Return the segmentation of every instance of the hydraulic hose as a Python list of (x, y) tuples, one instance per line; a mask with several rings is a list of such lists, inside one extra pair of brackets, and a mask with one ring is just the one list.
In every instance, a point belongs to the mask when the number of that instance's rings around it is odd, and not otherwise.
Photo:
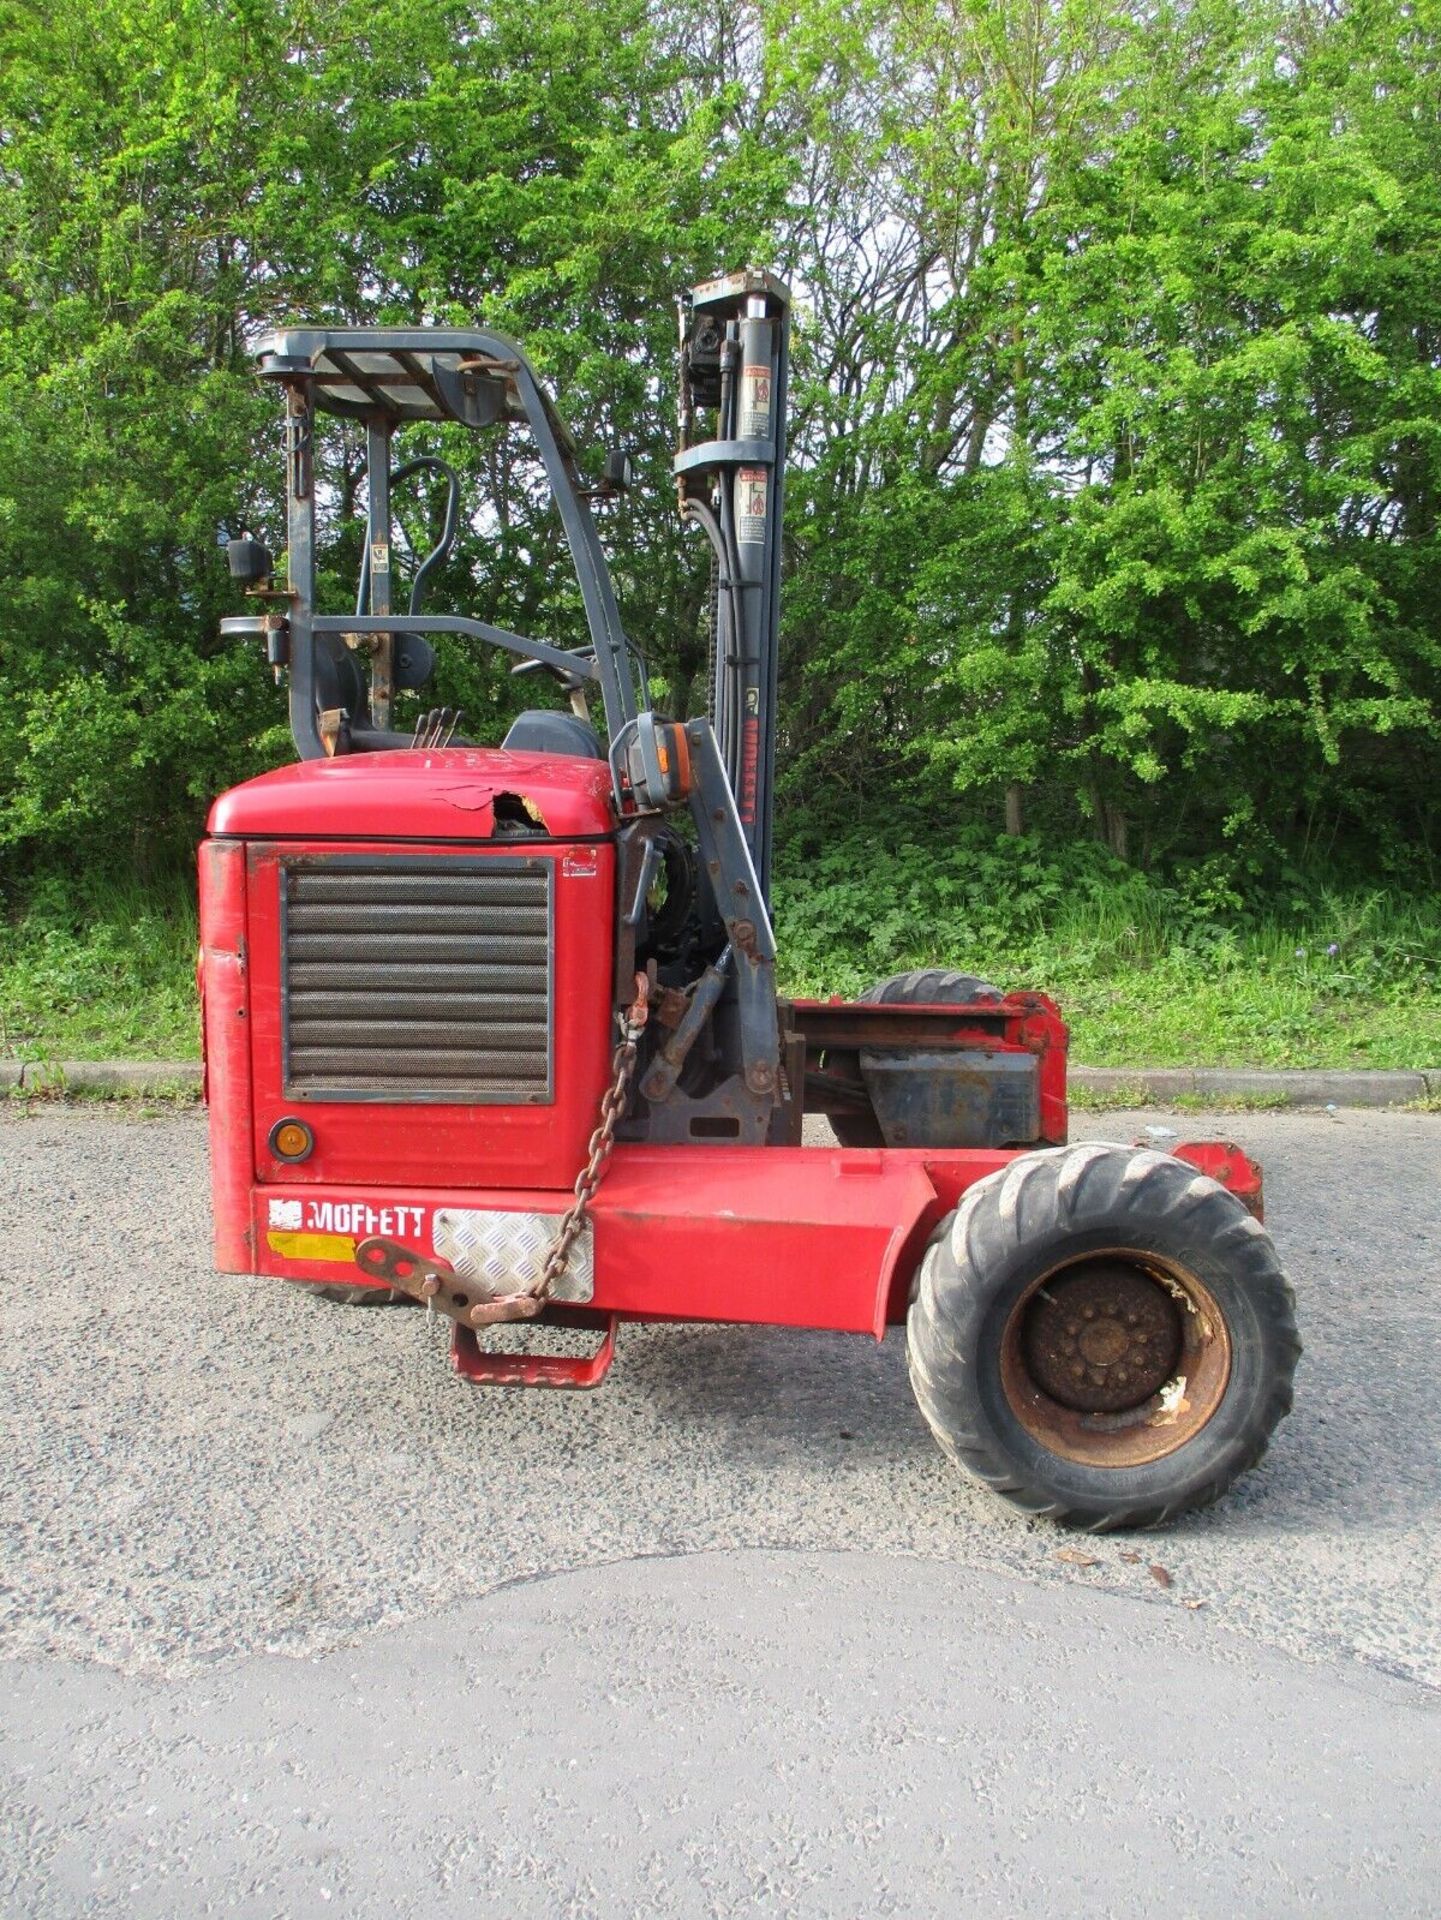
[[(723, 526), (707, 503), (693, 498), (685, 501), (681, 510), (683, 519), (691, 520), (702, 528), (711, 546), (718, 568), (718, 588), (726, 595), (732, 649), (739, 644), (742, 632), (740, 621), (741, 609), (738, 566), (738, 555), (729, 557), (734, 547), (733, 541), (728, 544)], [(733, 707), (734, 699), (726, 697), (726, 690), (721, 683), (721, 676), (727, 671), (724, 648), (718, 638), (715, 671), (716, 684), (711, 691), (713, 718), (724, 726), (727, 715)], [(725, 741), (721, 738), (722, 756), (726, 760)]]
[[(457, 529), (460, 488), (458, 477), (450, 464), (436, 456), (417, 456), (389, 473), (389, 484), (392, 488), (420, 471), (440, 472), (447, 481), (447, 497), (443, 526), (439, 540), (418, 568), (412, 582), (408, 612), (413, 615), (421, 612), (424, 587), (428, 578), (448, 557), (453, 547)], [(370, 556), (367, 544), (357, 592), (356, 615), (360, 617), (368, 614), (370, 602)]]

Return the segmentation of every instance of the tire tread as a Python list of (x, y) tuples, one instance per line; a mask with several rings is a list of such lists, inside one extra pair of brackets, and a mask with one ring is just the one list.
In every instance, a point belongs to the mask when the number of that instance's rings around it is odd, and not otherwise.
[[(1149, 1149), (1085, 1144), (1027, 1154), (969, 1188), (926, 1260), (908, 1321), (909, 1368), (917, 1403), (943, 1450), (967, 1473), (1020, 1511), (1093, 1532), (1160, 1526), (1180, 1512), (1210, 1505), (1263, 1457), (1276, 1426), (1291, 1408), (1293, 1372), (1301, 1351), (1292, 1293), (1265, 1230), (1228, 1191), (1184, 1162)], [(1204, 1481), (1139, 1501), (1132, 1497), (1113, 1508), (1065, 1498), (1030, 1479), (990, 1429), (977, 1396), (974, 1365), (956, 1331), (976, 1321), (975, 1301), (986, 1294), (987, 1278), (1041, 1233), (1093, 1226), (1103, 1219), (1118, 1235), (1134, 1222), (1133, 1240), (1142, 1248), (1158, 1220), (1183, 1221), (1188, 1234), (1225, 1256), (1249, 1296), (1266, 1356), (1265, 1391), (1242, 1412), (1236, 1436), (1218, 1454)]]

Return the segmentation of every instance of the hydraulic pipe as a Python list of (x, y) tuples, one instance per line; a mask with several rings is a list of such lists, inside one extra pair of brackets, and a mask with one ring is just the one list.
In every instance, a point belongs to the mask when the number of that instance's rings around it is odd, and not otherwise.
[(695, 1042), (718, 1001), (725, 985), (725, 963), (723, 955), (721, 966), (707, 967), (693, 991), (688, 1008), (671, 1038), (664, 1043), (641, 1084), (641, 1093), (652, 1103), (662, 1103), (671, 1094)]
[[(382, 618), (392, 612), (390, 472), (391, 425), (384, 417), (373, 417), (367, 424), (367, 565), (370, 613)], [(381, 732), (390, 727), (394, 688), (394, 635), (384, 628), (373, 635), (371, 642), (370, 721)]]
[[(696, 406), (715, 412), (715, 439), (683, 443), (675, 462), (684, 512), (702, 525), (717, 550), (725, 589), (720, 598), (714, 696), (714, 727), (721, 760), (763, 897), (769, 899), (779, 650), (779, 591), (789, 315), (789, 289), (768, 274), (747, 270), (695, 288), (684, 308), (690, 327), (683, 355)], [(682, 430), (686, 435), (697, 407), (682, 403)]]

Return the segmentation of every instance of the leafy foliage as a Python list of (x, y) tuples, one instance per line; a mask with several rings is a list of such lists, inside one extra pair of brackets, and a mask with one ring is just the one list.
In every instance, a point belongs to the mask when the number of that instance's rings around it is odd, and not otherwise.
[[(231, 7), (218, 0), (120, 0), (97, 17), (71, 0), (43, 0), (0, 16), (0, 569), (17, 584), (0, 613), (0, 842), (43, 857), (83, 845), (92, 860), (157, 858), (191, 840), (209, 794), (283, 755), (282, 707), (256, 658), (216, 638), (231, 592), (217, 547), (224, 528), (278, 525), (277, 409), (248, 376), (247, 347), (267, 325), (298, 316), (355, 323), (486, 322), (524, 338), (584, 442), (638, 436), (658, 499), (667, 477), (663, 401), (652, 372), (674, 352), (673, 289), (710, 270), (718, 254), (765, 251), (766, 218), (784, 202), (784, 149), (746, 121), (720, 58), (684, 51), (681, 14), (653, 21), (642, 0), (599, 0), (548, 15), (508, 0), (479, 11), (451, 0), (305, 0)], [(558, 583), (559, 527), (539, 506), (522, 450), (467, 435), (446, 448), (495, 505), (461, 544), (438, 594), (521, 628), (574, 619), (574, 593)], [(663, 671), (685, 674), (704, 584), (682, 552), (673, 514), (618, 528), (615, 569), (635, 608), (636, 639)], [(324, 446), (324, 573), (333, 593), (352, 593), (360, 540), (357, 438), (337, 429)], [(436, 697), (465, 703), (482, 730), (515, 705), (500, 663), (453, 661)], [(419, 546), (431, 502), (409, 504)]]
[[(971, 913), (983, 893), (1029, 903), (1055, 844), (1086, 837), (1180, 891), (1218, 847), (1246, 887), (1282, 887), (1296, 864), (1435, 885), (1438, 824), (1438, 482), (1441, 478), (1441, 0), (1361, 0), (1322, 10), (1278, 0), (746, 0), (718, 11), (689, 0), (595, 0), (558, 12), (495, 0), (229, 0), (14, 0), (0, 14), (0, 840), (13, 875), (59, 862), (160, 868), (194, 837), (208, 795), (286, 754), (281, 701), (254, 655), (216, 637), (231, 596), (216, 546), (222, 528), (278, 528), (276, 408), (246, 373), (254, 337), (280, 319), (486, 322), (526, 340), (584, 446), (622, 438), (639, 456), (643, 493), (606, 528), (623, 608), (670, 707), (685, 710), (703, 685), (706, 565), (668, 507), (672, 292), (720, 265), (761, 257), (791, 274), (800, 295), (784, 617), (782, 772), (823, 893), (841, 880), (822, 823), (920, 805), (915, 843), (967, 850), (917, 881), (876, 938), (899, 951), (903, 914)], [(472, 520), (432, 601), (567, 638), (577, 618), (558, 530), (519, 445), (477, 436), (445, 446), (491, 505)], [(338, 606), (352, 592), (361, 539), (358, 444), (340, 428), (324, 444), (323, 574)], [(492, 736), (521, 701), (501, 662), (451, 653), (435, 693)], [(438, 503), (412, 495), (401, 509), (421, 549)], [(1090, 854), (1073, 855), (1060, 884), (1087, 888)]]
[(863, 192), (862, 235), (816, 236), (837, 281), (818, 306), (825, 434), (797, 489), (808, 511), (790, 604), (807, 637), (797, 660), (810, 742), (796, 757), (810, 786), (838, 735), (856, 760), (982, 799), (1008, 794), (1007, 825), (1076, 826), (1078, 815), (1121, 856), (1151, 863), (1229, 840), (1255, 854), (1338, 844), (1408, 872), (1434, 872), (1438, 620), (1427, 578), (1435, 559), (1441, 368), (1430, 306), (1438, 286), (1436, 8), (1365, 4), (1328, 16), (1222, 0), (1156, 8), (919, 0), (850, 42), (851, 73), (889, 84), (893, 101), (845, 152), (845, 189)]

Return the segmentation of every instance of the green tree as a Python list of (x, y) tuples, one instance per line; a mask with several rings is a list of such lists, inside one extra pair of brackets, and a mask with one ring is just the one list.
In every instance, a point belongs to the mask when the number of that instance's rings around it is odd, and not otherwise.
[[(712, 46), (685, 47), (682, 15), (654, 16), (641, 0), (602, 0), (549, 17), (511, 0), (481, 10), (449, 0), (285, 0), (277, 6), (202, 0), (123, 0), (97, 16), (73, 0), (45, 0), (0, 14), (0, 564), (17, 587), (0, 613), (0, 845), (112, 855), (188, 844), (208, 794), (282, 753), (281, 703), (254, 654), (219, 642), (216, 622), (231, 598), (216, 549), (220, 531), (244, 521), (278, 531), (276, 406), (248, 377), (247, 349), (267, 325), (297, 317), (363, 323), (484, 320), (523, 337), (583, 442), (636, 438), (661, 503), (670, 425), (653, 369), (674, 351), (673, 293), (725, 254), (756, 254), (786, 192), (787, 152)], [(523, 447), (467, 436), (449, 448), (496, 506), (485, 533), (462, 540), (445, 586), (455, 600), (521, 626), (565, 628), (576, 607), (558, 572), (559, 528), (543, 507)], [(662, 506), (611, 523), (616, 565), (643, 649), (659, 671), (684, 684), (704, 582)], [(323, 570), (339, 605), (352, 590), (359, 545), (357, 441), (339, 427), (326, 435)], [(453, 659), (441, 689), (490, 729), (520, 702), (500, 663)], [(424, 545), (425, 502), (410, 505), (411, 532)]]
[[(1340, 10), (1265, 0), (729, 0), (595, 0), (561, 15), (492, 0), (120, 0), (97, 15), (74, 0), (0, 0), (0, 839), (12, 867), (58, 857), (145, 861), (190, 842), (208, 793), (286, 753), (281, 700), (254, 654), (216, 637), (231, 598), (216, 540), (241, 522), (278, 534), (278, 410), (248, 377), (248, 348), (280, 319), (485, 322), (524, 339), (586, 448), (620, 438), (639, 456), (644, 489), (606, 525), (623, 607), (670, 706), (702, 697), (707, 563), (669, 508), (674, 290), (724, 264), (761, 257), (793, 275), (798, 299), (783, 641), (783, 764), (797, 810), (918, 799), (937, 822), (1097, 835), (1130, 860), (1193, 859), (1226, 835), (1253, 865), (1318, 850), (1413, 867), (1436, 850), (1441, 619), (1436, 598), (1441, 0), (1355, 0)], [(556, 525), (520, 440), (437, 435), (482, 499), (436, 593), (521, 628), (572, 637), (579, 616)], [(337, 607), (354, 591), (364, 504), (356, 433), (327, 431), (322, 566)], [(450, 653), (436, 692), (494, 738), (522, 696), (501, 661)], [(434, 527), (435, 500), (408, 496), (400, 514), (417, 549)]]

